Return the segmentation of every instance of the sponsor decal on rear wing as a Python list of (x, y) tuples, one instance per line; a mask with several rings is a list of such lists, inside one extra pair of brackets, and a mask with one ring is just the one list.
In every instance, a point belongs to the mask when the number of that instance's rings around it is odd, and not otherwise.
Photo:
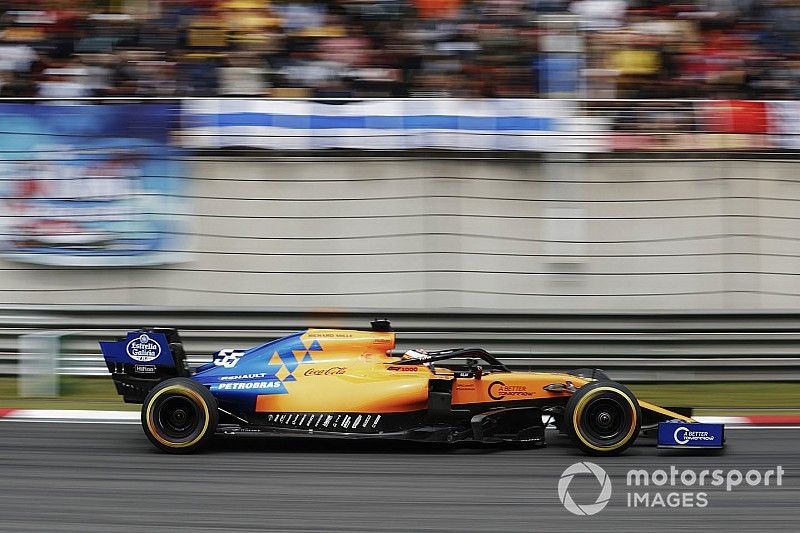
[(135, 331), (127, 333), (125, 340), (113, 341), (101, 341), (100, 344), (103, 355), (107, 363), (134, 364), (137, 368), (136, 372), (152, 372), (139, 367), (175, 366), (166, 335), (160, 332), (144, 331)]

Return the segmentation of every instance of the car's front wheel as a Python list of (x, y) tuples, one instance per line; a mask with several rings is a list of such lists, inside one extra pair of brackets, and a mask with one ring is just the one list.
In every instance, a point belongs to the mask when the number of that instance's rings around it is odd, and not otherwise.
[(564, 429), (576, 445), (583, 451), (592, 455), (616, 455), (628, 448), (637, 438), (641, 425), (641, 410), (637, 401), (632, 392), (621, 384), (611, 381), (599, 381), (584, 385), (568, 400), (564, 413)]
[(143, 403), (141, 419), (144, 431), (149, 440), (160, 449), (172, 453), (190, 453), (205, 445), (214, 434), (218, 420), (218, 411), (215, 398), (207, 388), (188, 378), (173, 378), (160, 383), (149, 392)]

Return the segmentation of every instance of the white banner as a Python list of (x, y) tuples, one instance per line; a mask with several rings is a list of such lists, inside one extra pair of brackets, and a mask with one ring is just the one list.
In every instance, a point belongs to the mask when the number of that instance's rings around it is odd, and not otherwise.
[(182, 146), (195, 149), (238, 147), (285, 150), (310, 150), (334, 148), (373, 150), (401, 150), (412, 149), (541, 151), (600, 151), (604, 145), (603, 127), (586, 117), (579, 117), (578, 103), (572, 101), (540, 99), (419, 99), (319, 102), (271, 99), (260, 100), (213, 99), (184, 101), (182, 111)]

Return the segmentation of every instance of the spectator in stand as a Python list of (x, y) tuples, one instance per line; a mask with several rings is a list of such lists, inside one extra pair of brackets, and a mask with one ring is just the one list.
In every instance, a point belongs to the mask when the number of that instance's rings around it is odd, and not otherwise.
[(218, 94), (222, 96), (241, 97), (255, 97), (268, 95), (268, 84), (266, 78), (266, 70), (263, 65), (263, 61), (259, 61), (259, 57), (253, 53), (241, 52), (235, 52), (228, 55), (226, 59), (227, 64), (217, 70), (219, 77), (219, 87)]
[(101, 3), (85, 0), (6, 0), (0, 20), (0, 95), (81, 98), (91, 96), (355, 96), (408, 96), (491, 97), (588, 96), (639, 98), (795, 98), (800, 92), (800, 4), (794, 0), (712, 0), (678, 3), (649, 0), (165, 0), (133, 3), (137, 10), (129, 13), (109, 12), (97, 6), (129, 6), (125, 3)]

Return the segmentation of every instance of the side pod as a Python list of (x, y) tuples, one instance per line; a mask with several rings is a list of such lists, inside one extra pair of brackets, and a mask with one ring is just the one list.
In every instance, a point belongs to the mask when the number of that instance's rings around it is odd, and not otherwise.
[(473, 416), (471, 422), (474, 440), (482, 442), (500, 442), (507, 441), (545, 444), (545, 426), (542, 420), (542, 410), (537, 407), (517, 407), (515, 408), (500, 409)]

